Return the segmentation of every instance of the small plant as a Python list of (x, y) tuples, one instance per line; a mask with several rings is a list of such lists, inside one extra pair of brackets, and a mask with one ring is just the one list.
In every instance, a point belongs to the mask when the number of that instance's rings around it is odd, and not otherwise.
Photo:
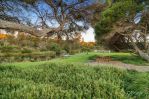
[(14, 46), (2, 46), (1, 45), (0, 50), (2, 53), (7, 53), (18, 52), (18, 47)]
[(22, 48), (24, 49), (20, 52), (25, 53), (32, 53), (32, 50), (28, 48)]
[(50, 49), (51, 51), (55, 51), (57, 55), (59, 55), (61, 50), (60, 45), (59, 45), (56, 43), (51, 43), (50, 45)]

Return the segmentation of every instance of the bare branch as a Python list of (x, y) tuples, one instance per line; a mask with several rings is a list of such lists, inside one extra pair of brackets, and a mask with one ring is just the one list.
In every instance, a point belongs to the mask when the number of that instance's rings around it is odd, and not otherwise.
[(35, 36), (40, 36), (38, 37), (43, 36), (44, 36), (49, 32), (53, 30), (51, 29), (47, 29), (39, 30), (35, 28), (25, 25), (17, 23), (6, 21), (0, 19), (0, 28), (3, 29), (9, 29), (21, 31), (28, 33)]

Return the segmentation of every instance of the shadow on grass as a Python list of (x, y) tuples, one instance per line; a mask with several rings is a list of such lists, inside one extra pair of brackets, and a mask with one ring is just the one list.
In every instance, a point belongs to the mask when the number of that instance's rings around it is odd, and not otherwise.
[(107, 54), (99, 54), (93, 55), (89, 57), (89, 60), (95, 60), (97, 57), (102, 56), (109, 56), (113, 59), (112, 60), (116, 61), (120, 61), (127, 64), (130, 64), (144, 66), (149, 66), (149, 62), (148, 62), (142, 58), (137, 55), (128, 53), (111, 53)]

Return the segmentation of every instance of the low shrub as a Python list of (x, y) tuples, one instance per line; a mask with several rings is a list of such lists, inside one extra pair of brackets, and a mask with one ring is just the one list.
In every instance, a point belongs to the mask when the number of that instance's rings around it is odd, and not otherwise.
[(71, 50), (70, 49), (69, 54), (73, 55), (81, 52), (79, 51), (81, 50)]
[(89, 51), (93, 50), (88, 47), (82, 47), (81, 50), (83, 52), (91, 52)]
[(21, 53), (32, 53), (32, 49), (27, 48), (23, 48), (23, 50), (21, 50)]
[(149, 97), (149, 73), (143, 73), (134, 72), (127, 74), (127, 75), (125, 79), (124, 87), (125, 91), (127, 91), (129, 94), (130, 95), (134, 98), (132, 99), (148, 99)]
[(1, 46), (0, 48), (0, 52), (3, 53), (15, 53), (19, 51), (19, 48), (16, 46)]
[(39, 52), (25, 53), (6, 53), (0, 54), (0, 62), (12, 62), (27, 61), (35, 61), (50, 60), (52, 58), (56, 57), (56, 53), (52, 51), (48, 51), (44, 52)]
[(149, 97), (148, 88), (149, 90), (149, 73), (141, 73), (130, 71), (125, 71), (110, 67), (92, 67), (88, 66), (71, 64), (59, 63), (49, 63), (47, 64), (38, 65), (31, 67), (33, 68), (23, 68), (9, 65), (5, 66), (6, 65), (0, 65), (0, 98), (3, 99), (27, 99), (25, 98), (30, 99), (34, 98), (49, 99), (49, 98), (56, 99), (62, 98), (67, 99), (122, 99), (148, 99)]
[(61, 48), (59, 44), (55, 43), (51, 43), (50, 45), (50, 49), (51, 51), (55, 51), (57, 55), (60, 55)]

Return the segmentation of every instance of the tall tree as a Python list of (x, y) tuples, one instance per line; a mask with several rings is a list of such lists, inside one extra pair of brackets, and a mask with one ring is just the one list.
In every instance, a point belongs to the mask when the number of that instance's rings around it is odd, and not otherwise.
[(149, 59), (148, 46), (149, 46), (147, 38), (149, 33), (149, 26), (148, 21), (149, 15), (148, 17), (149, 10), (147, 10), (148, 8), (148, 1), (146, 0), (124, 0), (126, 1), (120, 0), (115, 0), (111, 7), (107, 8), (102, 14), (102, 18), (96, 26), (95, 28), (96, 34), (96, 38), (99, 42), (101, 38), (104, 34), (104, 38), (110, 43), (108, 44), (120, 43), (120, 45), (127, 43), (127, 44), (131, 43), (132, 46), (141, 57), (148, 61), (149, 61)]
[[(38, 36), (49, 36), (54, 34), (61, 38), (61, 36), (70, 34), (72, 35), (77, 32), (74, 31), (80, 31), (86, 29), (87, 29), (90, 24), (90, 23), (93, 18), (92, 14), (96, 11), (95, 10), (90, 8), (94, 5), (102, 5), (96, 3), (96, 0), (1, 0), (0, 3), (0, 10), (1, 8), (0, 17), (0, 28), (5, 29), (11, 29), (15, 30), (24, 31), (33, 35)], [(6, 19), (6, 16), (10, 16), (12, 20), (15, 17), (20, 22), (15, 23), (10, 20)]]

